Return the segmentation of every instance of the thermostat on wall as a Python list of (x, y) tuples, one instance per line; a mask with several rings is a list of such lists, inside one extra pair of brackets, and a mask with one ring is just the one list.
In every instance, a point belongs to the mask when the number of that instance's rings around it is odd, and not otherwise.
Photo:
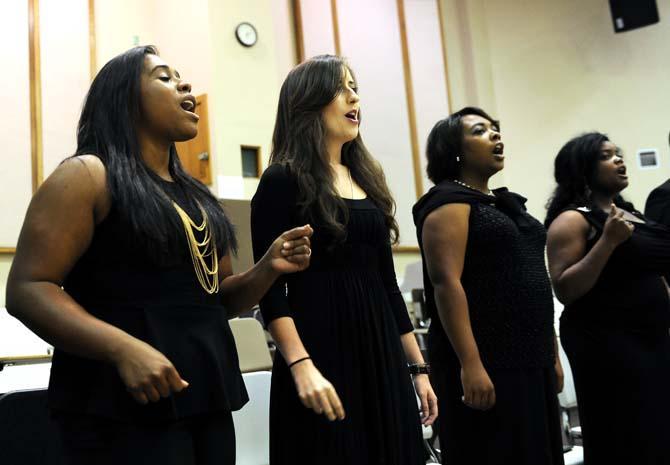
[(660, 162), (657, 149), (642, 149), (637, 151), (637, 155), (638, 167), (641, 169), (654, 169), (660, 167)]

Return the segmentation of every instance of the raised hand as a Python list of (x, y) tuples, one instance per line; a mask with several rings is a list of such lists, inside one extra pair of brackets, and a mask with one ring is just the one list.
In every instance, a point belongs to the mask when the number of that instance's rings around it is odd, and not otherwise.
[(605, 224), (603, 232), (603, 238), (611, 243), (615, 247), (629, 239), (634, 231), (635, 227), (631, 222), (624, 219), (624, 211), (617, 209), (613, 203), (610, 212)]
[(310, 238), (313, 234), (313, 230), (309, 224), (289, 230), (283, 233), (272, 243), (268, 251), (271, 257), (271, 265), (274, 271), (281, 273), (291, 273), (304, 270), (309, 266), (311, 254), (311, 245)]

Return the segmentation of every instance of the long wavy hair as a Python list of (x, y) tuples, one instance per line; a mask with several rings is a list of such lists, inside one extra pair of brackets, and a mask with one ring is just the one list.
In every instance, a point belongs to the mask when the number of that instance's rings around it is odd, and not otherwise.
[(463, 157), (462, 145), (464, 137), (462, 120), (465, 115), (476, 115), (488, 120), (500, 130), (500, 122), (494, 119), (482, 109), (477, 107), (465, 107), (436, 123), (429, 134), (426, 147), (427, 167), (427, 176), (435, 185), (447, 179), (457, 179), (460, 173), (463, 162), (459, 163), (457, 157)]
[[(330, 166), (326, 143), (326, 126), (322, 116), (323, 109), (343, 91), (342, 80), (346, 68), (352, 71), (342, 57), (330, 55), (321, 55), (312, 58), (294, 68), (288, 75), (281, 88), (273, 136), (270, 163), (286, 164), (296, 180), (298, 188), (298, 205), (301, 213), (307, 221), (314, 222), (331, 240), (331, 245), (345, 240), (348, 211), (345, 204), (334, 188), (334, 172)], [(354, 180), (383, 213), (393, 242), (398, 240), (398, 226), (394, 217), (395, 203), (388, 188), (385, 177), (380, 165), (371, 155), (365, 146), (359, 132), (355, 139), (344, 144), (341, 151), (342, 163), (348, 167)]]
[[(146, 166), (141, 155), (137, 132), (137, 126), (142, 117), (140, 102), (141, 88), (140, 84), (146, 54), (159, 55), (155, 46), (137, 46), (115, 57), (102, 68), (93, 81), (86, 97), (77, 130), (77, 148), (74, 156), (92, 154), (100, 158), (106, 169), (106, 176), (113, 207), (128, 226), (134, 244), (146, 251), (157, 262), (165, 262), (171, 253), (181, 253), (183, 248), (183, 225), (169, 200), (164, 196), (158, 183), (157, 176)], [(194, 200), (201, 205), (207, 216), (218, 249), (222, 254), (229, 250), (235, 252), (237, 245), (233, 229), (218, 201), (204, 185), (184, 171), (173, 142), (169, 149), (169, 171), (174, 181)]]
[[(548, 228), (555, 218), (567, 207), (571, 205), (590, 208), (595, 208), (591, 196), (595, 181), (603, 143), (610, 141), (607, 135), (597, 132), (591, 132), (583, 134), (568, 141), (559, 151), (554, 162), (554, 175), (557, 185), (546, 206), (547, 210), (545, 225)], [(634, 206), (620, 195), (617, 195), (614, 200), (615, 205), (630, 211), (635, 211)]]

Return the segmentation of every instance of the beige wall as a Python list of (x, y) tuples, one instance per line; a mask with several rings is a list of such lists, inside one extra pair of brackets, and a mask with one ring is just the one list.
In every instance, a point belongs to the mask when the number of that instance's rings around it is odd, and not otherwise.
[[(290, 1), (252, 0), (194, 0), (185, 10), (183, 3), (175, 0), (135, 2), (124, 0), (110, 2), (97, 0), (96, 13), (98, 67), (117, 54), (134, 45), (134, 41), (158, 46), (163, 57), (191, 83), (195, 94), (209, 93), (210, 140), (214, 178), (213, 191), (218, 191), (217, 176), (241, 177), (240, 145), (260, 145), (264, 161), (268, 159), (279, 85), (295, 60)], [(250, 22), (258, 30), (258, 43), (250, 48), (242, 47), (235, 38), (234, 27), (242, 21)], [(243, 179), (243, 197), (250, 198), (255, 191), (257, 180)]]
[[(95, 0), (96, 62), (98, 70), (111, 58), (138, 43), (158, 45), (163, 57), (193, 84), (195, 93), (209, 93), (210, 124), (214, 174), (237, 178), (241, 175), (240, 144), (261, 145), (264, 164), (268, 159), (279, 86), (296, 61), (290, 0), (193, 0), (185, 9), (183, 3), (175, 0), (115, 1)], [(241, 21), (251, 22), (258, 31), (259, 41), (253, 48), (246, 48), (237, 43), (234, 34), (234, 27)], [(4, 287), (12, 256), (0, 256), (0, 305), (4, 305)], [(395, 257), (399, 277), (403, 276), (405, 264), (418, 260), (418, 254), (399, 254)], [(257, 180), (244, 179), (242, 197), (251, 198), (256, 188)], [(16, 223), (20, 224), (25, 207), (15, 214)], [(407, 238), (412, 240), (411, 225), (405, 225)], [(73, 108), (81, 108), (81, 101), (72, 101)], [(411, 17), (412, 1), (407, 3)], [(214, 191), (219, 190), (215, 180)], [(398, 94), (405, 95), (402, 87)], [(382, 4), (395, 5), (391, 1)], [(46, 79), (43, 86), (50, 85)]]
[[(270, 0), (210, 0), (210, 18), (212, 41), (215, 45), (212, 62), (215, 78), (212, 86), (213, 108), (216, 119), (216, 130), (212, 135), (216, 142), (216, 173), (227, 176), (241, 176), (240, 145), (255, 145), (261, 147), (264, 163), (268, 157), (278, 95), (278, 62), (275, 38), (275, 28)], [(235, 25), (244, 21), (252, 23), (258, 32), (258, 42), (251, 48), (242, 47), (237, 41), (234, 34)], [(244, 179), (245, 198), (250, 198), (256, 190), (257, 180)]]
[[(591, 0), (537, 0), (533, 2), (522, 0), (467, 0), (467, 7), (459, 11), (456, 4), (465, 5), (465, 0), (444, 0), (447, 7), (450, 74), (455, 87), (456, 108), (471, 103), (481, 105), (501, 119), (507, 157), (503, 180), (511, 188), (529, 197), (529, 210), (541, 219), (545, 215), (544, 205), (553, 187), (553, 160), (558, 150), (568, 139), (585, 131), (598, 130), (607, 133), (626, 152), (631, 184), (624, 194), (641, 209), (649, 191), (668, 177), (670, 164), (667, 141), (670, 122), (667, 114), (670, 98), (667, 78), (670, 73), (670, 23), (662, 18), (670, 18), (670, 3), (658, 2), (661, 23), (621, 34), (614, 34), (607, 2)], [(636, 151), (643, 148), (658, 148), (662, 167), (656, 170), (638, 170), (635, 158)], [(465, 16), (466, 21), (459, 29), (454, 23)], [(451, 49), (461, 45), (460, 53)]]

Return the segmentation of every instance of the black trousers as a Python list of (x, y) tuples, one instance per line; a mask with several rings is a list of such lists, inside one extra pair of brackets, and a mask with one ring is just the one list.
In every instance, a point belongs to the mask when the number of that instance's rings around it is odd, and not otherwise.
[(218, 412), (214, 414), (199, 416), (169, 423), (143, 424), (120, 423), (111, 420), (82, 415), (58, 415), (57, 422), (62, 441), (65, 461), (67, 465), (145, 465), (150, 464), (173, 465), (235, 465), (235, 434), (231, 412)]

